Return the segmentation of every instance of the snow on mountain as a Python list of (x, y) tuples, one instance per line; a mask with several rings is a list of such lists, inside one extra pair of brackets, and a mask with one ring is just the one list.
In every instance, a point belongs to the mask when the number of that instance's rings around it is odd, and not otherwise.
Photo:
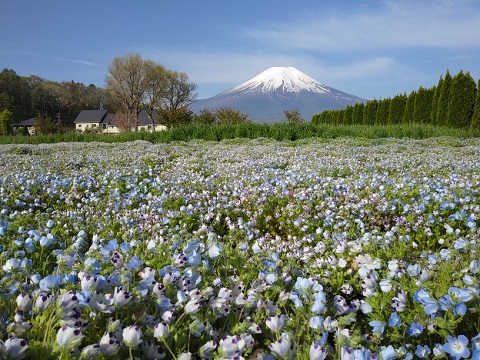
[(248, 115), (251, 120), (257, 122), (274, 122), (285, 118), (284, 110), (298, 109), (305, 120), (310, 120), (312, 116), (326, 110), (341, 109), (359, 102), (365, 102), (366, 100), (343, 92), (327, 86), (321, 83), (293, 67), (271, 67), (253, 78), (231, 89), (207, 99), (198, 100), (190, 105), (191, 110), (198, 115), (204, 108), (212, 111), (224, 107), (232, 108)]
[(259, 91), (268, 93), (280, 91), (283, 92), (292, 92), (297, 93), (303, 91), (309, 91), (322, 94), (325, 93), (330, 93), (330, 89), (304, 73), (293, 67), (271, 67), (253, 78), (243, 83), (224, 93), (226, 95), (233, 93)]

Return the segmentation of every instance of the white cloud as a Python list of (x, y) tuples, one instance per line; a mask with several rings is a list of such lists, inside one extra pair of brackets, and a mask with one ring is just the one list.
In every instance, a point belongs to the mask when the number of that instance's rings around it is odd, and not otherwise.
[(393, 48), (408, 46), (437, 47), (480, 47), (480, 7), (478, 2), (465, 0), (451, 1), (409, 1), (391, 0), (382, 2), (377, 9), (370, 9), (361, 13), (354, 12), (339, 14), (314, 14), (307, 18), (300, 19), (291, 23), (271, 23), (257, 28), (245, 29), (244, 35), (266, 44), (281, 47), (289, 47), (319, 51), (349, 51), (354, 49), (363, 50), (382, 47)]

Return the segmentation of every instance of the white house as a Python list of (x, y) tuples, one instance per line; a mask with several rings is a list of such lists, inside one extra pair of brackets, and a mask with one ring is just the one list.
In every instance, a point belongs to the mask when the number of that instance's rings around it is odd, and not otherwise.
[[(102, 133), (118, 133), (122, 131), (121, 120), (121, 115), (108, 113), (107, 110), (82, 110), (74, 121), (76, 131), (82, 132), (86, 131), (95, 130)], [(150, 132), (167, 130), (166, 126), (160, 124), (159, 120), (159, 115), (157, 111), (153, 111), (152, 118), (148, 115), (147, 110), (141, 110), (138, 114), (138, 131), (148, 131)], [(133, 127), (131, 131), (136, 130)]]

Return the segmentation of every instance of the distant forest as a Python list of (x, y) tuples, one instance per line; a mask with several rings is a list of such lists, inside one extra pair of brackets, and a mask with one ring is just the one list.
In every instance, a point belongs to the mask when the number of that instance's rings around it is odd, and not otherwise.
[(421, 87), (417, 90), (412, 91), (407, 97), (405, 93), (394, 97), (380, 100), (371, 100), (366, 103), (358, 103), (339, 110), (327, 110), (312, 117), (312, 124), (332, 124), (345, 125), (352, 124), (377, 125), (414, 124), (426, 124), (457, 128), (465, 128), (480, 129), (480, 79), (477, 85), (469, 73), (461, 71), (452, 77), (447, 69), (445, 76), (441, 76), (437, 85), (430, 88)]
[(13, 70), (4, 68), (0, 73), (0, 112), (4, 110), (9, 110), (13, 121), (15, 122), (35, 117), (40, 114), (42, 116), (66, 123), (73, 122), (80, 111), (86, 109), (95, 109), (106, 108), (106, 93), (104, 89), (91, 84), (87, 86), (81, 83), (72, 82), (56, 82), (44, 79), (35, 75), (24, 77), (20, 76)]

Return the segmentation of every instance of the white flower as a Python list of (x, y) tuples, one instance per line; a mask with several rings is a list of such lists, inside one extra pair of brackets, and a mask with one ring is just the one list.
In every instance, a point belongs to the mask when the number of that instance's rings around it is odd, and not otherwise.
[(266, 326), (272, 330), (274, 332), (278, 332), (282, 330), (285, 326), (288, 320), (288, 316), (287, 316), (283, 314), (275, 316), (266, 318)]
[(84, 336), (82, 335), (81, 330), (75, 327), (67, 326), (66, 325), (58, 330), (56, 338), (57, 344), (64, 348), (69, 350), (72, 349), (80, 344)]
[(159, 323), (154, 327), (154, 337), (158, 339), (158, 340), (163, 339), (167, 337), (169, 333), (169, 327), (167, 323), (163, 321)]
[(140, 327), (138, 326), (133, 326), (133, 325), (125, 328), (122, 333), (123, 337), (123, 343), (129, 347), (133, 348), (134, 349), (139, 345), (142, 343), (142, 331)]
[(7, 359), (22, 359), (25, 357), (25, 353), (28, 348), (27, 342), (23, 339), (13, 336), (6, 340), (3, 346), (3, 350), (0, 341), (0, 353), (2, 353), (1, 349), (2, 350)]

